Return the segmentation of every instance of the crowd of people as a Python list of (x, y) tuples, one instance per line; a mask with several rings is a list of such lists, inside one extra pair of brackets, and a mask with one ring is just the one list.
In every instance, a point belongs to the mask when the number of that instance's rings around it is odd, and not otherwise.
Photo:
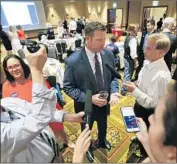
[[(107, 37), (106, 28), (101, 22), (90, 22), (86, 23), (80, 17), (77, 21), (72, 17), (69, 25), (66, 19), (60, 21), (57, 29), (59, 38), (65, 38), (68, 34), (75, 42), (80, 36), (84, 37), (85, 43), (78, 50), (69, 45), (69, 54), (65, 61), (65, 70), (60, 69), (60, 62), (53, 63), (59, 68), (51, 66), (53, 61), (47, 58), (49, 49), (41, 44), (38, 51), (34, 53), (30, 53), (27, 49), (23, 49), (26, 58), (24, 59), (17, 55), (22, 47), (20, 40), (25, 40), (26, 36), (21, 26), (15, 27), (11, 26), (7, 35), (0, 27), (0, 36), (8, 54), (3, 61), (3, 68), (6, 76), (6, 80), (3, 84), (2, 90), (1, 109), (1, 162), (38, 162), (42, 163), (51, 162), (63, 162), (62, 156), (57, 142), (64, 142), (64, 148), (68, 146), (74, 148), (73, 162), (82, 164), (85, 153), (89, 162), (94, 162), (94, 157), (92, 140), (90, 134), (95, 120), (97, 122), (98, 136), (96, 143), (97, 148), (103, 148), (111, 151), (111, 144), (107, 139), (107, 118), (110, 113), (110, 106), (119, 103), (120, 97), (130, 94), (137, 99), (133, 107), (140, 128), (137, 137), (141, 152), (147, 158), (144, 162), (176, 162), (177, 158), (177, 108), (176, 104), (177, 88), (177, 68), (173, 74), (172, 70), (173, 56), (177, 48), (177, 36), (171, 32), (175, 22), (174, 18), (168, 17), (163, 20), (162, 30), (155, 31), (155, 21), (150, 19), (147, 23), (147, 31), (143, 32), (139, 42), (137, 35), (139, 28), (138, 24), (129, 24), (125, 34), (124, 47), (124, 74), (122, 86), (115, 72), (119, 71), (119, 47), (115, 44), (117, 40), (116, 36), (111, 36), (109, 44), (105, 45), (106, 35)], [(81, 133), (74, 145), (70, 145), (63, 124), (65, 122), (78, 122), (81, 126)], [(70, 97), (74, 100), (74, 109), (75, 113), (66, 113), (58, 100), (62, 100), (61, 88)], [(89, 117), (89, 122), (85, 123), (84, 116), (85, 103), (88, 98), (86, 94), (89, 89), (92, 93), (91, 100), (92, 111)], [(47, 44), (46, 40), (56, 39), (51, 23), (47, 25), (47, 38), (42, 37), (42, 43)], [(100, 97), (100, 91), (106, 91), (107, 97)], [(45, 77), (44, 73), (48, 72), (50, 78)], [(13, 49), (16, 55), (12, 54)], [(60, 75), (56, 74), (60, 70)]]

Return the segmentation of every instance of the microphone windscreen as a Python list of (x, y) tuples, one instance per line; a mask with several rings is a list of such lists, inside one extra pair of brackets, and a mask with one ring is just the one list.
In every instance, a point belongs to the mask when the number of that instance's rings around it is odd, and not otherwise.
[(91, 115), (92, 111), (92, 91), (91, 90), (87, 90), (86, 94), (85, 105), (84, 110), (85, 114), (87, 114)]

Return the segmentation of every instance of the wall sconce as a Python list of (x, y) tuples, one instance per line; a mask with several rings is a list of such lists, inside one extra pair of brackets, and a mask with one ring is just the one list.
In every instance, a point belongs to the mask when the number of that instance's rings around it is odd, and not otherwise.
[(90, 16), (91, 12), (91, 8), (92, 7), (88, 6), (88, 13)]
[(117, 3), (115, 1), (113, 4), (113, 8), (117, 8)]
[(98, 11), (99, 15), (101, 12), (101, 8), (102, 7), (98, 6)]
[(152, 4), (154, 6), (158, 6), (159, 5), (159, 1), (153, 1)]
[(66, 15), (67, 14), (69, 13), (69, 9), (67, 8), (65, 8)]

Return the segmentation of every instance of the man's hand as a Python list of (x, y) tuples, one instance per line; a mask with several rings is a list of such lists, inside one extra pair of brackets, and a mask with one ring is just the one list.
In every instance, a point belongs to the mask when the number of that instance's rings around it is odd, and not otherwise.
[(25, 55), (28, 63), (31, 69), (36, 69), (34, 70), (42, 71), (42, 69), (44, 65), (47, 60), (47, 56), (45, 47), (41, 45), (41, 48), (35, 53), (30, 53), (26, 48), (25, 53)]
[(122, 98), (122, 95), (120, 93), (116, 92), (117, 93), (113, 93), (111, 94), (109, 104), (114, 105), (118, 103), (119, 102), (119, 98)]
[(73, 161), (71, 162), (76, 163), (83, 163), (83, 157), (86, 152), (87, 152), (89, 147), (91, 143), (91, 139), (89, 127), (87, 127), (80, 135), (77, 140), (75, 145), (73, 157)]
[(92, 96), (92, 103), (95, 105), (99, 107), (103, 107), (103, 106), (107, 105), (107, 99), (101, 99), (99, 98), (99, 94), (96, 94)]
[(140, 131), (136, 133), (138, 139), (143, 145), (147, 145), (148, 143), (148, 134), (147, 127), (145, 123), (142, 119), (143, 118), (137, 118), (137, 121), (139, 125), (140, 129)]
[(83, 120), (83, 116), (86, 114), (84, 112), (80, 112), (76, 114), (74, 113), (67, 113), (64, 117), (64, 121), (67, 122), (80, 122), (78, 123), (85, 122)]
[(129, 93), (130, 91), (131, 93), (135, 90), (136, 86), (133, 82), (125, 82), (127, 83), (123, 83)]

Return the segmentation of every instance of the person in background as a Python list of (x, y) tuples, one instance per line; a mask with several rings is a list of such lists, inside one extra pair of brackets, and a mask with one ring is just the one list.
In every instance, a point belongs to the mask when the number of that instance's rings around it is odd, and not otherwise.
[(58, 36), (59, 38), (63, 38), (64, 30), (65, 30), (63, 26), (63, 23), (60, 21), (59, 21), (57, 29)]
[[(136, 38), (138, 30), (138, 26), (134, 24), (130, 24), (128, 27), (128, 33), (129, 33), (126, 38), (124, 44), (124, 82), (131, 81), (133, 75), (134, 69), (138, 67), (138, 56), (139, 44), (137, 38)], [(127, 91), (125, 87), (123, 86), (121, 89), (121, 93), (122, 95), (126, 95)]]
[(69, 37), (67, 47), (67, 57), (68, 57), (73, 53), (76, 51), (76, 47), (75, 43), (76, 39), (74, 34), (70, 33), (68, 35)]
[(20, 25), (16, 26), (17, 30), (18, 38), (21, 40), (25, 40), (26, 39), (26, 35), (24, 31)]
[[(6, 75), (7, 80), (4, 83), (2, 89), (2, 94), (3, 98), (9, 97), (13, 97), (22, 99), (28, 101), (26, 102), (31, 102), (32, 100), (32, 81), (31, 77), (30, 70), (29, 66), (19, 57), (15, 55), (10, 55), (4, 58), (3, 65), (4, 71)], [(64, 142), (64, 146), (68, 145), (68, 139), (66, 133), (65, 133), (63, 124), (54, 122), (53, 121), (50, 125), (50, 126), (58, 139), (59, 138)], [(57, 103), (55, 109), (60, 110), (62, 109), (58, 103)], [(50, 85), (49, 85), (46, 80), (46, 84), (50, 89)], [(73, 147), (73, 145), (70, 146)]]
[(147, 31), (145, 31), (143, 32), (141, 37), (139, 50), (138, 61), (139, 65), (136, 70), (135, 75), (135, 76), (132, 80), (132, 81), (136, 81), (138, 79), (138, 75), (140, 71), (143, 66), (144, 60), (144, 51), (148, 36), (156, 32), (155, 27), (155, 21), (153, 20), (148, 20), (147, 23)]
[(81, 18), (78, 18), (77, 23), (76, 21), (77, 25), (76, 32), (81, 35), (82, 35), (83, 26)]
[(47, 39), (50, 40), (55, 39), (54, 31), (51, 24), (49, 23), (47, 23)]
[(114, 59), (115, 65), (117, 69), (118, 70), (120, 66), (119, 67), (119, 63), (120, 65), (118, 55), (120, 52), (118, 46), (116, 45), (115, 44), (117, 40), (115, 36), (111, 36), (110, 39), (110, 43), (106, 45), (106, 48), (110, 50), (110, 52), (111, 50), (114, 55)]
[(166, 17), (168, 18), (165, 18), (163, 25), (163, 29), (162, 33), (168, 36), (170, 40), (171, 43), (170, 50), (165, 54), (164, 59), (171, 73), (172, 59), (173, 53), (175, 53), (175, 51), (177, 48), (177, 39), (176, 34), (175, 36), (172, 32), (172, 29), (174, 25), (175, 20), (173, 19), (175, 18), (170, 17)]
[(149, 117), (150, 126), (148, 131), (146, 125), (142, 119), (138, 118), (137, 120), (140, 126), (140, 130), (141, 131), (136, 134), (138, 139), (140, 140), (144, 147), (148, 155), (149, 159), (149, 161), (147, 158), (146, 162), (148, 163), (152, 162), (153, 163), (176, 163), (177, 159), (177, 139), (176, 141), (177, 135), (177, 104), (176, 100), (177, 94), (177, 83), (175, 82), (171, 87), (168, 92), (159, 102), (157, 106), (154, 114)]
[(61, 155), (59, 151), (58, 145), (52, 133), (48, 130), (48, 126), (49, 122), (53, 121), (64, 122), (62, 121), (78, 122), (82, 122), (82, 117), (84, 116), (84, 112), (77, 114), (70, 114), (63, 111), (55, 111), (56, 99), (56, 93), (54, 89), (48, 90), (45, 85), (45, 81), (42, 74), (42, 69), (47, 59), (47, 56), (45, 52), (45, 48), (41, 47), (39, 51), (33, 54), (26, 53), (27, 58), (30, 68), (33, 81), (32, 94), (33, 95), (32, 104), (26, 101), (18, 98), (10, 97), (1, 99), (1, 163), (55, 163), (63, 162)]
[[(117, 103), (119, 98), (118, 89), (118, 81), (111, 72), (105, 67), (105, 63), (107, 63), (115, 69), (114, 58), (112, 52), (104, 48), (106, 35), (106, 27), (99, 22), (91, 22), (86, 25), (85, 30), (86, 42), (86, 46), (72, 54), (69, 58), (67, 58), (65, 62), (64, 85), (64, 90), (67, 95), (73, 98), (75, 111), (77, 113), (84, 110), (85, 103), (86, 99), (86, 93), (88, 89), (92, 90), (92, 100), (93, 108), (91, 116), (90, 129), (92, 128), (94, 121), (97, 121), (98, 129), (98, 139), (97, 143), (98, 147), (103, 148), (110, 150), (112, 145), (108, 142), (106, 138), (107, 128), (107, 116), (110, 112), (110, 107), (108, 101), (112, 104)], [(93, 162), (94, 157), (93, 153), (92, 144), (86, 154), (89, 161)], [(109, 95), (108, 98), (99, 98), (99, 91), (107, 91)], [(81, 130), (85, 130), (85, 125), (84, 122), (81, 126)]]
[(73, 17), (71, 17), (71, 20), (69, 24), (69, 31), (70, 33), (74, 33), (75, 32), (77, 28), (77, 24)]
[(22, 50), (22, 46), (18, 37), (17, 30), (16, 32), (16, 27), (14, 26), (9, 26), (9, 28), (8, 35), (11, 41), (12, 47), (13, 51), (14, 49), (15, 54), (18, 54), (18, 51), (21, 50)]
[(163, 22), (163, 20), (162, 22), (163, 18), (159, 18), (161, 19), (157, 22), (157, 32), (160, 32), (162, 28)]
[(2, 44), (3, 44), (6, 50), (8, 55), (12, 53), (12, 45), (8, 35), (7, 36), (6, 32), (3, 31), (2, 26), (1, 24), (0, 27), (0, 39), (2, 40)]
[(66, 33), (68, 32), (68, 23), (66, 18), (64, 18), (63, 21), (63, 27)]

